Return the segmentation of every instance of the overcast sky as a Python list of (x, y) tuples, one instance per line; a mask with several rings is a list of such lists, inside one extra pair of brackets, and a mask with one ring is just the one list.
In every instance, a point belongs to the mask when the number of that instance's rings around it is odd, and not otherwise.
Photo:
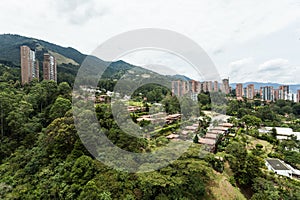
[[(287, 83), (299, 83), (300, 65), (300, 0), (250, 0), (246, 1), (236, 0), (218, 0), (214, 1), (208, 0), (153, 0), (149, 1), (143, 0), (42, 0), (0, 0), (0, 7), (0, 33), (13, 33), (45, 40), (63, 46), (71, 46), (86, 54), (90, 54), (96, 47), (111, 37), (126, 31), (141, 28), (160, 28), (172, 30), (185, 35), (199, 44), (207, 53), (215, 64), (221, 77), (230, 77), (230, 82), (240, 82), (253, 81)], [(174, 70), (196, 79), (194, 73), (184, 68), (184, 64), (171, 56), (164, 53), (146, 51), (131, 54), (121, 58), (133, 64), (144, 65), (166, 65)]]

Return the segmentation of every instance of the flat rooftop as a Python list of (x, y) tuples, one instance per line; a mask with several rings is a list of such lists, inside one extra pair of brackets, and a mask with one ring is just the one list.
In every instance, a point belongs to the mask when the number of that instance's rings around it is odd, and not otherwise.
[(230, 128), (226, 127), (218, 126), (219, 127), (215, 127), (210, 130), (217, 130), (226, 131)]
[(205, 139), (206, 138), (216, 139), (218, 136), (218, 134), (212, 134), (208, 133), (205, 135)]
[(289, 168), (278, 159), (267, 159), (266, 162), (267, 162), (271, 165), (274, 170), (290, 170)]
[(200, 144), (213, 145), (215, 145), (216, 141), (213, 139), (205, 138), (201, 138), (198, 140)]
[(217, 134), (222, 134), (225, 132), (221, 130), (212, 130), (214, 129), (210, 130), (209, 129), (208, 133)]
[(233, 127), (233, 124), (231, 123), (223, 123), (221, 124), (220, 125), (220, 126), (232, 128), (230, 127)]

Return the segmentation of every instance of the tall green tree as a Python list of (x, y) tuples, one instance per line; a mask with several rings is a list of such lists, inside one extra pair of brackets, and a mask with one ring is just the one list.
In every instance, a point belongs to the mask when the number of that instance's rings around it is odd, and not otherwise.
[(6, 116), (7, 118), (8, 114), (12, 109), (12, 107), (14, 103), (14, 99), (12, 97), (14, 96), (13, 93), (9, 93), (2, 91), (4, 92), (0, 92), (0, 118), (1, 134), (2, 138), (4, 136), (4, 132), (7, 127)]
[(62, 97), (58, 97), (52, 106), (50, 110), (50, 115), (51, 120), (53, 120), (57, 118), (63, 117), (67, 111), (71, 109), (71, 101), (68, 99)]
[(23, 100), (14, 104), (13, 105), (14, 109), (9, 113), (7, 118), (8, 124), (9, 127), (13, 134), (18, 137), (18, 136), (22, 136), (28, 129), (25, 129), (25, 125), (30, 121), (30, 116), (33, 111), (32, 105), (29, 103)]
[(68, 99), (70, 99), (71, 95), (70, 97), (71, 89), (70, 85), (66, 82), (63, 82), (59, 84), (58, 87), (58, 94)]
[(244, 121), (247, 130), (254, 128), (258, 128), (262, 122), (261, 119), (258, 118), (258, 117), (251, 115), (246, 115), (242, 117), (241, 120), (243, 123)]

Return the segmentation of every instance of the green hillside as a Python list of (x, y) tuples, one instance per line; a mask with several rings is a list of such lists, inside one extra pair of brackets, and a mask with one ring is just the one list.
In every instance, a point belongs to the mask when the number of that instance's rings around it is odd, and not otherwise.
[[(58, 82), (62, 82), (65, 81), (72, 85), (79, 68), (79, 67), (86, 58), (88, 56), (84, 54), (73, 48), (69, 47), (63, 47), (52, 43), (37, 39), (11, 34), (2, 34), (0, 37), (0, 63), (10, 67), (20, 68), (20, 46), (24, 45), (28, 46), (32, 49), (35, 50), (37, 59), (40, 61), (40, 73), (42, 73), (42, 69), (43, 53), (50, 53), (56, 57), (58, 65)], [(106, 79), (118, 79), (124, 75), (127, 71), (132, 69), (140, 73), (149, 73), (153, 74), (153, 72), (130, 64), (123, 61), (110, 62), (106, 62), (98, 58), (93, 56), (89, 56), (89, 62), (91, 62), (94, 67), (104, 66), (108, 66), (105, 72), (102, 77)]]
[(87, 56), (74, 49), (70, 47), (63, 47), (45, 41), (18, 35), (8, 34), (3, 34), (1, 35), (0, 36), (0, 60), (7, 61), (9, 61), (18, 66), (20, 65), (20, 53), (19, 53), (21, 44), (22, 45), (26, 45), (30, 47), (32, 49), (36, 49), (37, 51), (37, 56), (39, 60), (42, 60), (42, 53), (50, 51), (55, 52), (65, 57), (73, 60), (77, 63), (80, 64), (85, 58)]
[[(73, 48), (69, 47), (64, 47), (45, 41), (33, 38), (12, 34), (0, 34), (0, 64), (5, 64), (3, 65), (16, 68), (20, 68), (20, 46), (24, 45), (28, 46), (36, 52), (36, 57), (39, 61), (40, 73), (40, 77), (42, 77), (42, 69), (43, 53), (50, 53), (55, 56), (57, 60), (58, 82), (67, 82), (71, 85), (73, 85), (76, 76), (79, 68), (82, 63), (88, 56)], [(135, 77), (129, 77), (132, 78), (137, 78), (141, 75), (146, 74), (153, 76), (158, 76), (162, 78), (168, 78), (168, 80), (176, 80), (180, 79), (185, 80), (190, 80), (189, 78), (181, 75), (169, 76), (161, 76), (154, 72), (125, 62), (121, 60), (113, 62), (106, 62), (98, 58), (93, 56), (89, 56), (89, 61), (92, 65), (92, 67), (102, 67), (107, 66), (106, 71), (102, 74), (102, 79), (107, 79), (111, 80), (120, 79), (128, 70), (132, 70), (136, 73)]]

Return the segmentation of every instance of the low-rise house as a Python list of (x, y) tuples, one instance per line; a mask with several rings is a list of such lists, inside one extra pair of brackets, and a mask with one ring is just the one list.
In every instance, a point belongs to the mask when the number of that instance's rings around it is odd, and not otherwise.
[(179, 138), (179, 135), (175, 134), (171, 134), (165, 137), (168, 139), (174, 139)]
[(268, 169), (272, 171), (276, 174), (288, 177), (292, 177), (293, 172), (292, 171), (284, 162), (278, 159), (273, 159), (274, 158), (270, 159), (265, 159), (266, 163), (265, 163)]
[(145, 120), (145, 121), (160, 122), (165, 122), (166, 118), (166, 113), (160, 112), (158, 113), (157, 113), (150, 115), (144, 115), (137, 119), (138, 122)]
[[(145, 121), (160, 122), (164, 122), (168, 124), (170, 124), (177, 120), (181, 120), (180, 119), (182, 115), (183, 114), (178, 114), (166, 115), (166, 113), (162, 112), (161, 112), (153, 114), (145, 115), (144, 115), (138, 118), (137, 121), (139, 122), (145, 120)], [(130, 112), (141, 111), (145, 111), (145, 109), (144, 107), (132, 106), (128, 106), (128, 111)]]
[[(295, 136), (297, 137), (297, 140), (300, 140), (300, 132), (292, 132), (294, 131), (290, 128), (278, 127), (274, 127), (276, 130), (276, 134), (277, 132), (276, 138), (279, 140), (285, 140), (290, 139), (290, 137), (294, 135)], [(266, 127), (259, 129), (259, 133), (266, 134), (270, 132), (271, 130), (272, 132), (273, 127)]]
[(191, 132), (190, 131), (184, 130), (180, 133), (183, 135), (189, 135), (187, 134)]
[(211, 130), (218, 130), (226, 132), (224, 131), (228, 131), (229, 128), (228, 127), (218, 126), (219, 127), (215, 127)]
[(221, 134), (227, 134), (229, 128), (233, 127), (233, 124), (227, 123), (223, 123), (215, 127), (211, 127), (203, 138), (201, 138), (197, 141), (201, 144), (206, 145), (211, 147), (210, 150), (212, 153), (215, 149), (215, 147), (218, 139)]
[(144, 107), (134, 106), (128, 106), (127, 109), (129, 112), (134, 112), (143, 111), (146, 109)]
[(213, 146), (214, 147), (216, 143), (216, 140), (214, 139), (204, 138), (200, 138), (198, 141), (199, 143), (204, 145)]
[(197, 127), (195, 126), (187, 126), (186, 125), (185, 130), (196, 131), (198, 129), (198, 125)]
[(223, 123), (219, 125), (223, 127), (232, 128), (234, 125), (231, 123)]
[(289, 169), (290, 167), (290, 169), (292, 172), (292, 178), (295, 178), (300, 179), (300, 170), (294, 169), (293, 167), (288, 164), (286, 164)]
[(167, 118), (168, 119), (180, 119), (182, 115), (183, 114), (170, 114), (172, 115), (168, 115)]
[(212, 130), (209, 130), (210, 133), (217, 134), (224, 134), (224, 131), (211, 129)]
[(173, 123), (174, 121), (182, 119), (181, 118), (182, 114), (171, 114), (173, 115), (168, 115), (166, 118), (166, 123), (169, 124)]
[(207, 138), (216, 140), (218, 138), (218, 134), (207, 133), (205, 136), (205, 138)]

